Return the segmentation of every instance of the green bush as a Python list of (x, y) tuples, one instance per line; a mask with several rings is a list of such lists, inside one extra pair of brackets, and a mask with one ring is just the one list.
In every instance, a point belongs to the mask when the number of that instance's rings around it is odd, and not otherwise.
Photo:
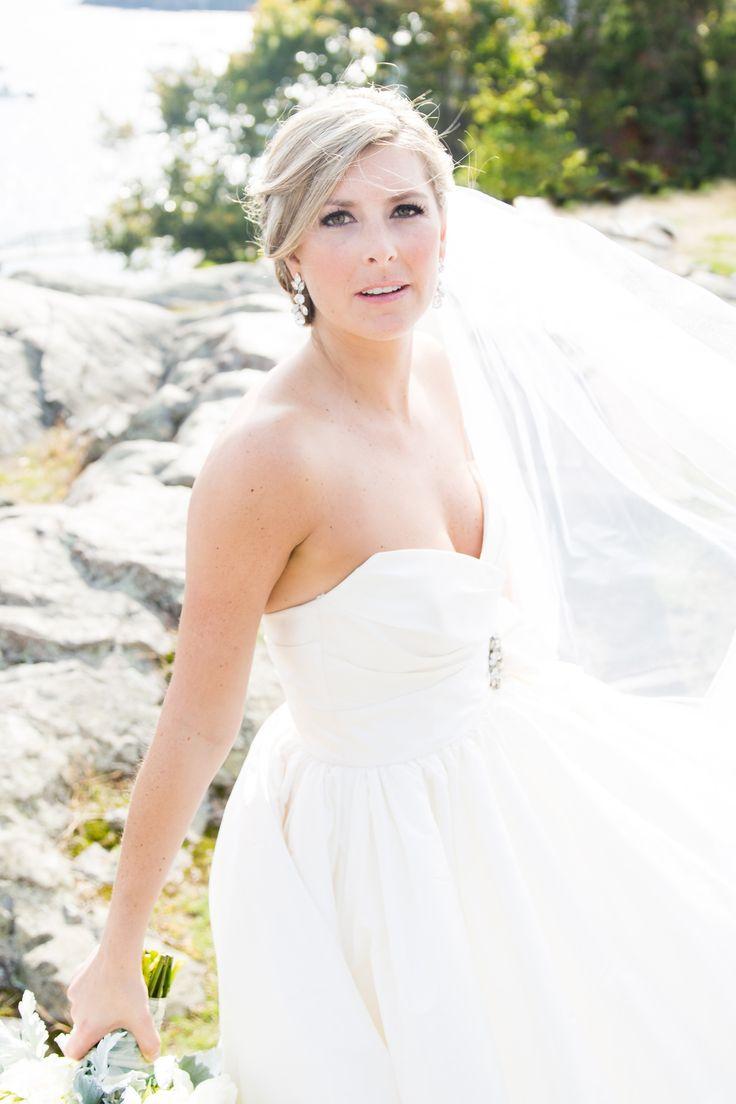
[(456, 161), (458, 179), (509, 200), (520, 194), (545, 195), (556, 201), (621, 198), (629, 193), (698, 185), (717, 176), (736, 175), (736, 0), (444, 0), (419, 0), (410, 11), (397, 0), (366, 4), (356, 0), (262, 0), (253, 10), (253, 37), (248, 50), (234, 54), (220, 76), (197, 67), (185, 73), (161, 73), (156, 83), (163, 124), (170, 138), (170, 156), (157, 185), (132, 184), (92, 230), (95, 240), (130, 257), (136, 249), (160, 238), (173, 249), (200, 249), (207, 263), (255, 259), (254, 231), (240, 207), (239, 190), (277, 123), (315, 89), (335, 83), (397, 85), (412, 99), (430, 100), (430, 118)]

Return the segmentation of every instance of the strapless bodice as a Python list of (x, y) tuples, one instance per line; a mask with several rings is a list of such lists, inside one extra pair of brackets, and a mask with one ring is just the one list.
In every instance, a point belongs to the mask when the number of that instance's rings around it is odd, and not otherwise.
[(468, 730), (490, 688), (488, 656), (490, 636), (495, 633), (502, 576), (498, 563), (444, 550), (406, 549), (373, 556), (331, 590), (310, 601), (264, 616), (264, 636), (297, 728), (317, 756), (341, 762), (386, 762), (412, 757)]
[(359, 764), (393, 762), (416, 756), (467, 732), (488, 700), (495, 660), (489, 661), (489, 644), (501, 631), (500, 603), (504, 576), (504, 527), (501, 519), (490, 512), (486, 487), (479, 483), (484, 509), (483, 540), (479, 558), (450, 549), (419, 548), (393, 549), (374, 553), (331, 589), (305, 602), (263, 615), (262, 623), (267, 649), (277, 671), (295, 727), (315, 755), (328, 761)]

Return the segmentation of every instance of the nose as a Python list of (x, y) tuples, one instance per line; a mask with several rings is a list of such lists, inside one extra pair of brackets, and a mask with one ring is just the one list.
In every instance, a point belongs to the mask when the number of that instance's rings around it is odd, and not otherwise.
[(369, 263), (386, 265), (396, 259), (397, 254), (395, 249), (391, 247), (382, 250), (374, 249), (369, 255), (368, 259)]
[(370, 245), (367, 259), (370, 263), (385, 264), (395, 259), (397, 255), (397, 251), (394, 244), (390, 239), (390, 233), (385, 230), (380, 230), (370, 235)]

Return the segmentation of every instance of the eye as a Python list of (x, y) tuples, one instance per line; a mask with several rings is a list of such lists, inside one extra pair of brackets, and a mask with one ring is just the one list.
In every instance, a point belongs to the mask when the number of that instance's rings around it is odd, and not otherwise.
[(425, 208), (421, 205), (413, 203), (405, 203), (400, 205), (395, 209), (407, 208), (412, 210), (418, 214), (422, 214), (425, 212)]
[(338, 223), (334, 221), (339, 215), (347, 215), (350, 213), (344, 209), (339, 209), (328, 214), (328, 215), (321, 219), (321, 225), (327, 226), (344, 225), (344, 223)]
[[(345, 225), (345, 223), (333, 221), (338, 216), (351, 214), (345, 209), (339, 209), (339, 210), (331, 212), (321, 220), (321, 224), (327, 226), (334, 226)], [(425, 208), (419, 204), (411, 203), (401, 203), (395, 209), (396, 211), (404, 209), (408, 209), (414, 212), (411, 217), (425, 213)]]

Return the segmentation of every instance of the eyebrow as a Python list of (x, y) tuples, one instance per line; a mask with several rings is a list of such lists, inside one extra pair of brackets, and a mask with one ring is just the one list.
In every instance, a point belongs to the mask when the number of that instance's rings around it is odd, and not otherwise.
[[(401, 199), (413, 196), (423, 196), (424, 193), (414, 190), (406, 191), (387, 197), (387, 202), (392, 202)], [(344, 207), (356, 207), (355, 201), (350, 200), (332, 199), (325, 202), (322, 206), (337, 205)]]

